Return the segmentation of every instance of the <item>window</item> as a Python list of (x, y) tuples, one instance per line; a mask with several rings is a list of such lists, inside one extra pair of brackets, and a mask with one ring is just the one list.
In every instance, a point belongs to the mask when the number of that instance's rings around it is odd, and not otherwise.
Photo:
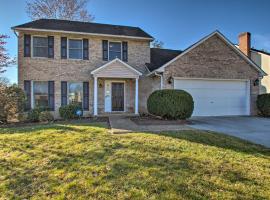
[(68, 84), (68, 102), (71, 103), (80, 103), (78, 104), (82, 105), (83, 95), (83, 83), (73, 82)]
[(113, 59), (117, 58), (121, 59), (121, 43), (119, 42), (110, 42), (109, 45), (109, 60), (113, 60)]
[(33, 56), (36, 57), (48, 57), (48, 38), (46, 37), (33, 37)]
[(83, 49), (82, 40), (69, 39), (69, 58), (74, 59), (82, 59), (83, 51)]
[(35, 81), (33, 84), (33, 90), (34, 96), (33, 94), (34, 100), (34, 107), (48, 107), (48, 82), (42, 81)]

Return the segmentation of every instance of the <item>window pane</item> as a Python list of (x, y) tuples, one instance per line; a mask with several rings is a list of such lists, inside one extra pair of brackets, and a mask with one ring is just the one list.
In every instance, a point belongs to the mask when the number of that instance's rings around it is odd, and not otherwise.
[(83, 84), (81, 83), (69, 83), (68, 90), (68, 95), (69, 103), (80, 103), (78, 104), (82, 105), (83, 93)]
[(33, 42), (34, 48), (36, 46), (40, 46), (47, 47), (48, 45), (48, 38), (46, 37), (33, 37)]
[(36, 57), (48, 57), (48, 48), (44, 47), (34, 47), (33, 52), (33, 56)]
[(82, 40), (71, 40), (70, 38), (69, 43), (69, 48), (83, 49), (82, 48)]
[(121, 52), (116, 52), (110, 51), (109, 54), (109, 60), (113, 60), (113, 59), (117, 58), (121, 59)]
[(48, 41), (47, 37), (33, 37), (33, 56), (36, 57), (48, 57)]
[(74, 59), (82, 59), (82, 50), (81, 49), (77, 50), (79, 49), (69, 49), (69, 58)]
[(33, 88), (34, 92), (34, 103), (35, 107), (48, 107), (48, 82), (44, 82), (42, 81), (40, 82), (34, 82)]
[(110, 42), (109, 45), (109, 50), (112, 51), (116, 51), (121, 52), (121, 43), (117, 42)]

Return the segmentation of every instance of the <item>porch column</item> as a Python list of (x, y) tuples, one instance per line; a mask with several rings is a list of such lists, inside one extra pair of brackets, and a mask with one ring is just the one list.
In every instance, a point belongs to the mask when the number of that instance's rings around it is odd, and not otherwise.
[(98, 107), (98, 94), (97, 81), (97, 77), (94, 77), (94, 116), (97, 116), (98, 112), (97, 113)]
[(135, 92), (135, 114), (138, 114), (138, 78), (136, 78)]

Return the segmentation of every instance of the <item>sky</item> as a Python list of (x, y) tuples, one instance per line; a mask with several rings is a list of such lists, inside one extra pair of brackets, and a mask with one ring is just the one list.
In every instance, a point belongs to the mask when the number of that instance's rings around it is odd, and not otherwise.
[[(251, 43), (254, 48), (270, 51), (270, 1), (268, 0), (90, 0), (87, 7), (89, 12), (95, 16), (94, 22), (121, 25), (127, 25), (140, 27), (155, 38), (160, 41), (164, 42), (164, 48), (183, 50), (199, 40), (206, 35), (216, 30), (222, 32), (232, 43), (238, 43), (238, 36), (240, 32), (251, 32)], [(1, 4), (0, 9), (0, 33), (9, 35), (10, 37), (7, 41), (6, 47), (11, 56), (17, 56), (17, 39), (10, 27), (31, 21), (25, 12), (26, 0), (0, 0)], [(17, 66), (9, 67), (7, 72), (1, 75), (7, 77), (13, 83), (17, 83)]]

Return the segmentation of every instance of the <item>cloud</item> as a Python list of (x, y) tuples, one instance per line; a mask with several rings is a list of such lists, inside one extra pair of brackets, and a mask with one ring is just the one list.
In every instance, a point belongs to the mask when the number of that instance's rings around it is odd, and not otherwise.
[(262, 49), (266, 50), (270, 52), (270, 35), (254, 34), (252, 37), (254, 47), (257, 49)]

